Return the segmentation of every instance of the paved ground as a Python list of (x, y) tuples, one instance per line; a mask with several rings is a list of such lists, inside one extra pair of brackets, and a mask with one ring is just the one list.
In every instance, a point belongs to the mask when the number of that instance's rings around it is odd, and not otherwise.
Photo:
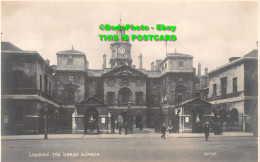
[[(187, 161), (203, 161), (244, 162), (257, 161), (257, 137), (247, 137), (252, 134), (238, 133), (234, 134), (226, 133), (222, 136), (216, 136), (210, 133), (210, 138), (208, 142), (206, 142), (202, 134), (167, 134), (166, 139), (160, 139), (160, 134), (152, 133), (135, 133), (137, 134), (125, 135), (80, 135), (49, 135), (49, 140), (44, 140), (38, 136), (20, 136), (15, 139), (10, 136), (2, 136), (2, 162), (13, 162), (17, 161), (21, 162), (34, 161), (78, 161), (111, 161), (115, 162), (120, 161)], [(45, 157), (39, 155), (45, 153)]]

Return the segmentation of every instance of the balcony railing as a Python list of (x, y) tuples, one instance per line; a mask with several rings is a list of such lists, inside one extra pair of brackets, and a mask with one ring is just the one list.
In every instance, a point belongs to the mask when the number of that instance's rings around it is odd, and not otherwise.
[(239, 97), (244, 96), (244, 91), (240, 91), (240, 92), (231, 93), (219, 96), (212, 97), (207, 99), (209, 101), (219, 100), (224, 99), (236, 97)]

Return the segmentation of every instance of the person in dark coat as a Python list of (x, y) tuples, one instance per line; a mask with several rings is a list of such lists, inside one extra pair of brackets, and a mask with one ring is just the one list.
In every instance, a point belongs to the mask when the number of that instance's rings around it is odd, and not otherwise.
[(171, 123), (171, 120), (168, 126), (168, 128), (170, 135), (172, 133), (173, 127)]
[(115, 124), (112, 120), (111, 126), (111, 130), (113, 135), (115, 132)]
[(209, 122), (206, 122), (204, 126), (204, 130), (205, 136), (206, 141), (208, 141), (209, 133), (210, 129)]
[(125, 122), (124, 127), (125, 131), (125, 135), (129, 134), (128, 133), (128, 124), (129, 123)]
[(121, 134), (122, 128), (122, 123), (120, 121), (118, 125), (119, 129), (119, 134)]
[(165, 123), (164, 122), (161, 128), (162, 135), (161, 138), (165, 139), (165, 135), (166, 129)]

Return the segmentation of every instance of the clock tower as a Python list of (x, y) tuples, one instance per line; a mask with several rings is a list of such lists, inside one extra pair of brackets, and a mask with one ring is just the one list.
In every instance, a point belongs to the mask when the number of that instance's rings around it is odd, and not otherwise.
[(125, 31), (123, 30), (117, 30), (118, 40), (110, 44), (110, 48), (112, 53), (110, 61), (110, 65), (112, 69), (113, 68), (123, 65), (132, 66), (131, 49), (131, 45), (129, 41), (130, 40), (121, 40), (121, 35), (125, 35)]

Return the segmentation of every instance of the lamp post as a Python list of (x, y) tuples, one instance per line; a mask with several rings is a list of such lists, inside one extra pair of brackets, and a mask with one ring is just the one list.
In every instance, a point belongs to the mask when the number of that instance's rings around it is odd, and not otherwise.
[(163, 105), (163, 102), (159, 102), (159, 104), (160, 108), (158, 113), (157, 114), (157, 119), (156, 117), (157, 122), (156, 120), (156, 125), (157, 129), (156, 127), (156, 132), (160, 132), (160, 129), (164, 119), (163, 118), (163, 113), (162, 109)]
[[(131, 105), (133, 103), (129, 102), (127, 103), (128, 109), (128, 111), (126, 117), (127, 115), (127, 128), (129, 129), (130, 124), (129, 123), (129, 119), (130, 115), (129, 117), (130, 113)], [(131, 129), (132, 134), (133, 132), (133, 130)]]
[(39, 119), (40, 107), (37, 107), (37, 136), (39, 132)]
[(58, 124), (58, 120), (56, 119), (58, 119), (58, 115), (59, 111), (57, 108), (55, 111), (56, 122), (55, 123), (55, 135), (56, 133), (56, 132)]
[(47, 130), (47, 114), (48, 108), (46, 103), (45, 102), (43, 107), (45, 111), (45, 124), (44, 135), (44, 139), (48, 139), (47, 135), (48, 137)]

